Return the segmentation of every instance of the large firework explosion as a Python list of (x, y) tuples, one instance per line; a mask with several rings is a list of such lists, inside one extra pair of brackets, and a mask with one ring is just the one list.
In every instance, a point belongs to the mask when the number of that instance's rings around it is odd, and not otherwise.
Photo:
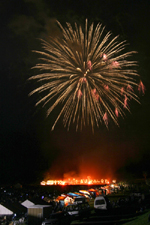
[(74, 28), (68, 22), (64, 28), (57, 20), (57, 23), (62, 33), (62, 37), (60, 38), (49, 37), (49, 42), (42, 40), (44, 51), (34, 51), (44, 56), (41, 59), (43, 63), (36, 64), (35, 68), (40, 69), (41, 73), (38, 75), (33, 76), (29, 79), (35, 79), (41, 82), (41, 86), (32, 91), (30, 95), (43, 92), (43, 97), (35, 104), (37, 105), (41, 103), (44, 107), (48, 103), (47, 117), (60, 103), (62, 106), (54, 122), (52, 129), (53, 130), (58, 120), (63, 116), (63, 125), (69, 129), (71, 123), (75, 123), (76, 129), (81, 128), (86, 124), (91, 125), (93, 130), (95, 125), (99, 126), (103, 121), (108, 128), (108, 122), (111, 118), (118, 126), (118, 116), (124, 117), (126, 110), (130, 111), (129, 106), (129, 102), (132, 100), (139, 102), (137, 95), (134, 93), (134, 89), (136, 89), (144, 92), (144, 86), (136, 70), (137, 62), (128, 59), (133, 55), (134, 51), (126, 52), (124, 50), (127, 44), (126, 41), (118, 42), (118, 36), (112, 37), (111, 31), (104, 35), (104, 28), (99, 22), (94, 29), (94, 24), (88, 25), (87, 19), (83, 28), (75, 23)]

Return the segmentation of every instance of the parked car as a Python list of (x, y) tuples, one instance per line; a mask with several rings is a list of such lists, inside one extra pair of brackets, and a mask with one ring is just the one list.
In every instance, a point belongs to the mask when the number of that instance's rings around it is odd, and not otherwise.
[(59, 225), (70, 225), (71, 221), (71, 219), (70, 215), (66, 212), (59, 211), (59, 212), (54, 213), (50, 214), (49, 218), (45, 219), (42, 223), (42, 225), (54, 225), (52, 224)]
[(104, 211), (109, 210), (111, 207), (111, 205), (107, 197), (102, 195), (103, 196), (99, 196), (95, 198), (94, 202), (94, 206), (95, 212)]
[(79, 203), (84, 203), (86, 200), (87, 199), (83, 196), (79, 196), (75, 198), (74, 201), (76, 203), (81, 204)]
[(82, 202), (84, 203), (76, 203), (68, 205), (65, 209), (65, 213), (66, 212), (71, 216), (72, 220), (78, 219), (82, 220), (84, 217), (89, 218), (91, 211), (89, 204), (86, 202)]

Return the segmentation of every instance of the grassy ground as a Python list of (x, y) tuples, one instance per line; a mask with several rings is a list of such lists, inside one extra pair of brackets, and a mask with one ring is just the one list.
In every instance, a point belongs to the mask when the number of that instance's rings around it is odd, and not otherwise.
[(132, 218), (132, 221), (128, 221), (127, 219), (127, 221), (123, 220), (121, 224), (126, 225), (143, 225), (150, 224), (150, 222), (148, 220), (149, 214), (150, 216), (150, 211), (149, 211), (141, 215), (139, 215), (137, 216)]
[[(139, 215), (138, 215), (135, 217), (127, 219), (123, 219), (119, 221), (120, 222), (116, 224), (127, 225), (149, 225), (150, 223), (148, 220), (150, 213), (150, 211), (147, 211), (146, 213)], [(72, 222), (71, 225), (76, 224), (82, 224), (82, 222), (80, 221), (76, 220)]]

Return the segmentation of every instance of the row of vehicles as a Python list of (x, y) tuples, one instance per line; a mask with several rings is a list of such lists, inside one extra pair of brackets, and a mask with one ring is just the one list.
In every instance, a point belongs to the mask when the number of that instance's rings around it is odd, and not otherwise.
[[(65, 206), (62, 211), (59, 211), (51, 214), (49, 218), (42, 222), (42, 225), (56, 224), (59, 225), (68, 225), (74, 220), (78, 220), (82, 221), (83, 218), (89, 218), (91, 214), (91, 209), (89, 203), (85, 200), (87, 200), (86, 197), (79, 195), (79, 196), (72, 194), (72, 196), (75, 196), (74, 199), (73, 203), (70, 203)], [(94, 208), (96, 212), (100, 210), (107, 210), (109, 207), (109, 202), (106, 196), (101, 195), (100, 197), (97, 192), (97, 196), (95, 198), (93, 195), (94, 201)], [(92, 199), (92, 194), (91, 197)]]
[(70, 223), (74, 220), (78, 219), (81, 220), (86, 217), (87, 218), (89, 218), (91, 212), (90, 205), (86, 202), (82, 202), (84, 203), (74, 203), (67, 206), (65, 208), (63, 211), (59, 211), (51, 214), (49, 218), (42, 222), (42, 225), (48, 225), (52, 224), (63, 225), (70, 225)]

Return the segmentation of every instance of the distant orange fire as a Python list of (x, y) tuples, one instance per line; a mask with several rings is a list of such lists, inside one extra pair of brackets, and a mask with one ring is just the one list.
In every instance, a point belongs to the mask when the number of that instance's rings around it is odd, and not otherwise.
[(43, 181), (39, 184), (44, 185), (103, 185), (112, 183), (116, 183), (116, 180), (109, 181), (108, 179), (102, 179), (98, 180), (96, 179), (92, 179), (89, 177), (85, 178), (87, 179), (82, 179), (70, 178), (63, 180), (51, 180)]

